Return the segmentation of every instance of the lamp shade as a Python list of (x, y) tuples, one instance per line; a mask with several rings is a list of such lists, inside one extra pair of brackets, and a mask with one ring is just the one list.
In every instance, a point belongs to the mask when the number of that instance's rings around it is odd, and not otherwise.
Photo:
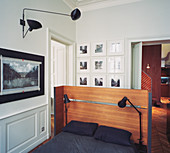
[(68, 97), (66, 93), (64, 96), (64, 103), (66, 104), (70, 102), (69, 98)]
[(122, 108), (124, 108), (126, 105), (126, 101), (128, 100), (127, 97), (124, 97), (123, 99), (118, 102), (118, 106)]
[(71, 16), (72, 20), (76, 20), (80, 18), (81, 14), (80, 10), (76, 8), (77, 9), (75, 9), (71, 12)]
[(31, 31), (35, 29), (39, 29), (43, 27), (42, 26), (41, 23), (35, 20), (32, 20), (28, 19), (27, 22), (29, 26), (29, 31)]

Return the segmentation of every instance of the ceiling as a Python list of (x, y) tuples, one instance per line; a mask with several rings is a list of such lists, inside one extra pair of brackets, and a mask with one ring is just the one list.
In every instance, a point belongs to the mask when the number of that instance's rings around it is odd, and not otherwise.
[(77, 7), (83, 11), (88, 11), (102, 8), (109, 7), (113, 6), (126, 4), (128, 3), (132, 3), (137, 2), (142, 0), (63, 0), (69, 7), (73, 9)]

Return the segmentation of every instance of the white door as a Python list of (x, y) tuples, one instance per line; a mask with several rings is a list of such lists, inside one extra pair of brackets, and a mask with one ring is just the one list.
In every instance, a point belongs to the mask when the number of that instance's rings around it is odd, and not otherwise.
[(51, 74), (52, 79), (51, 84), (52, 87), (57, 86), (66, 85), (66, 46), (62, 44), (58, 43), (54, 41), (52, 41), (52, 48), (51, 65), (51, 70), (52, 76)]
[(67, 59), (67, 85), (74, 86), (75, 84), (75, 67), (74, 69), (75, 65), (75, 56), (74, 49), (74, 45), (71, 45), (67, 46), (67, 56), (68, 54)]
[(131, 80), (132, 89), (141, 89), (141, 82), (142, 66), (142, 42), (140, 42), (132, 44), (132, 82)]
[(51, 113), (54, 114), (54, 87), (59, 86), (66, 85), (66, 47), (65, 45), (52, 40), (51, 43)]

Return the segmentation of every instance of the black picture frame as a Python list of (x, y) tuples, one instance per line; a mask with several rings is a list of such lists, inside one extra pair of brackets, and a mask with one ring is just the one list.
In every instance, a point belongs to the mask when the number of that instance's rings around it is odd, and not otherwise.
[[(0, 48), (0, 55), (4, 56), (5, 57), (21, 59), (34, 61), (37, 62), (41, 62), (40, 67), (40, 90), (29, 91), (25, 92), (15, 93), (10, 94), (0, 95), (0, 104), (3, 104), (9, 102), (13, 102), (19, 100), (33, 97), (38, 96), (44, 95), (44, 79), (45, 81), (44, 70), (45, 60), (44, 56), (37, 55), (28, 53), (20, 52), (21, 51), (16, 51), (8, 49)], [(1, 82), (0, 85), (1, 87)]]

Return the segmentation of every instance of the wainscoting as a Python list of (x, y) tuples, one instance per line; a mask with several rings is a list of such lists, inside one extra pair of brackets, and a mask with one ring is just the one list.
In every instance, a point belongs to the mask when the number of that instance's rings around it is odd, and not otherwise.
[(51, 140), (54, 136), (54, 115), (51, 115), (51, 137), (50, 138), (46, 140), (42, 143), (33, 149), (29, 152), (27, 153), (31, 153), (39, 147), (44, 144)]
[(36, 146), (46, 140), (48, 136), (47, 127), (47, 105), (46, 105), (30, 110), (1, 120), (0, 125), (0, 153), (28, 152), (29, 151)]

